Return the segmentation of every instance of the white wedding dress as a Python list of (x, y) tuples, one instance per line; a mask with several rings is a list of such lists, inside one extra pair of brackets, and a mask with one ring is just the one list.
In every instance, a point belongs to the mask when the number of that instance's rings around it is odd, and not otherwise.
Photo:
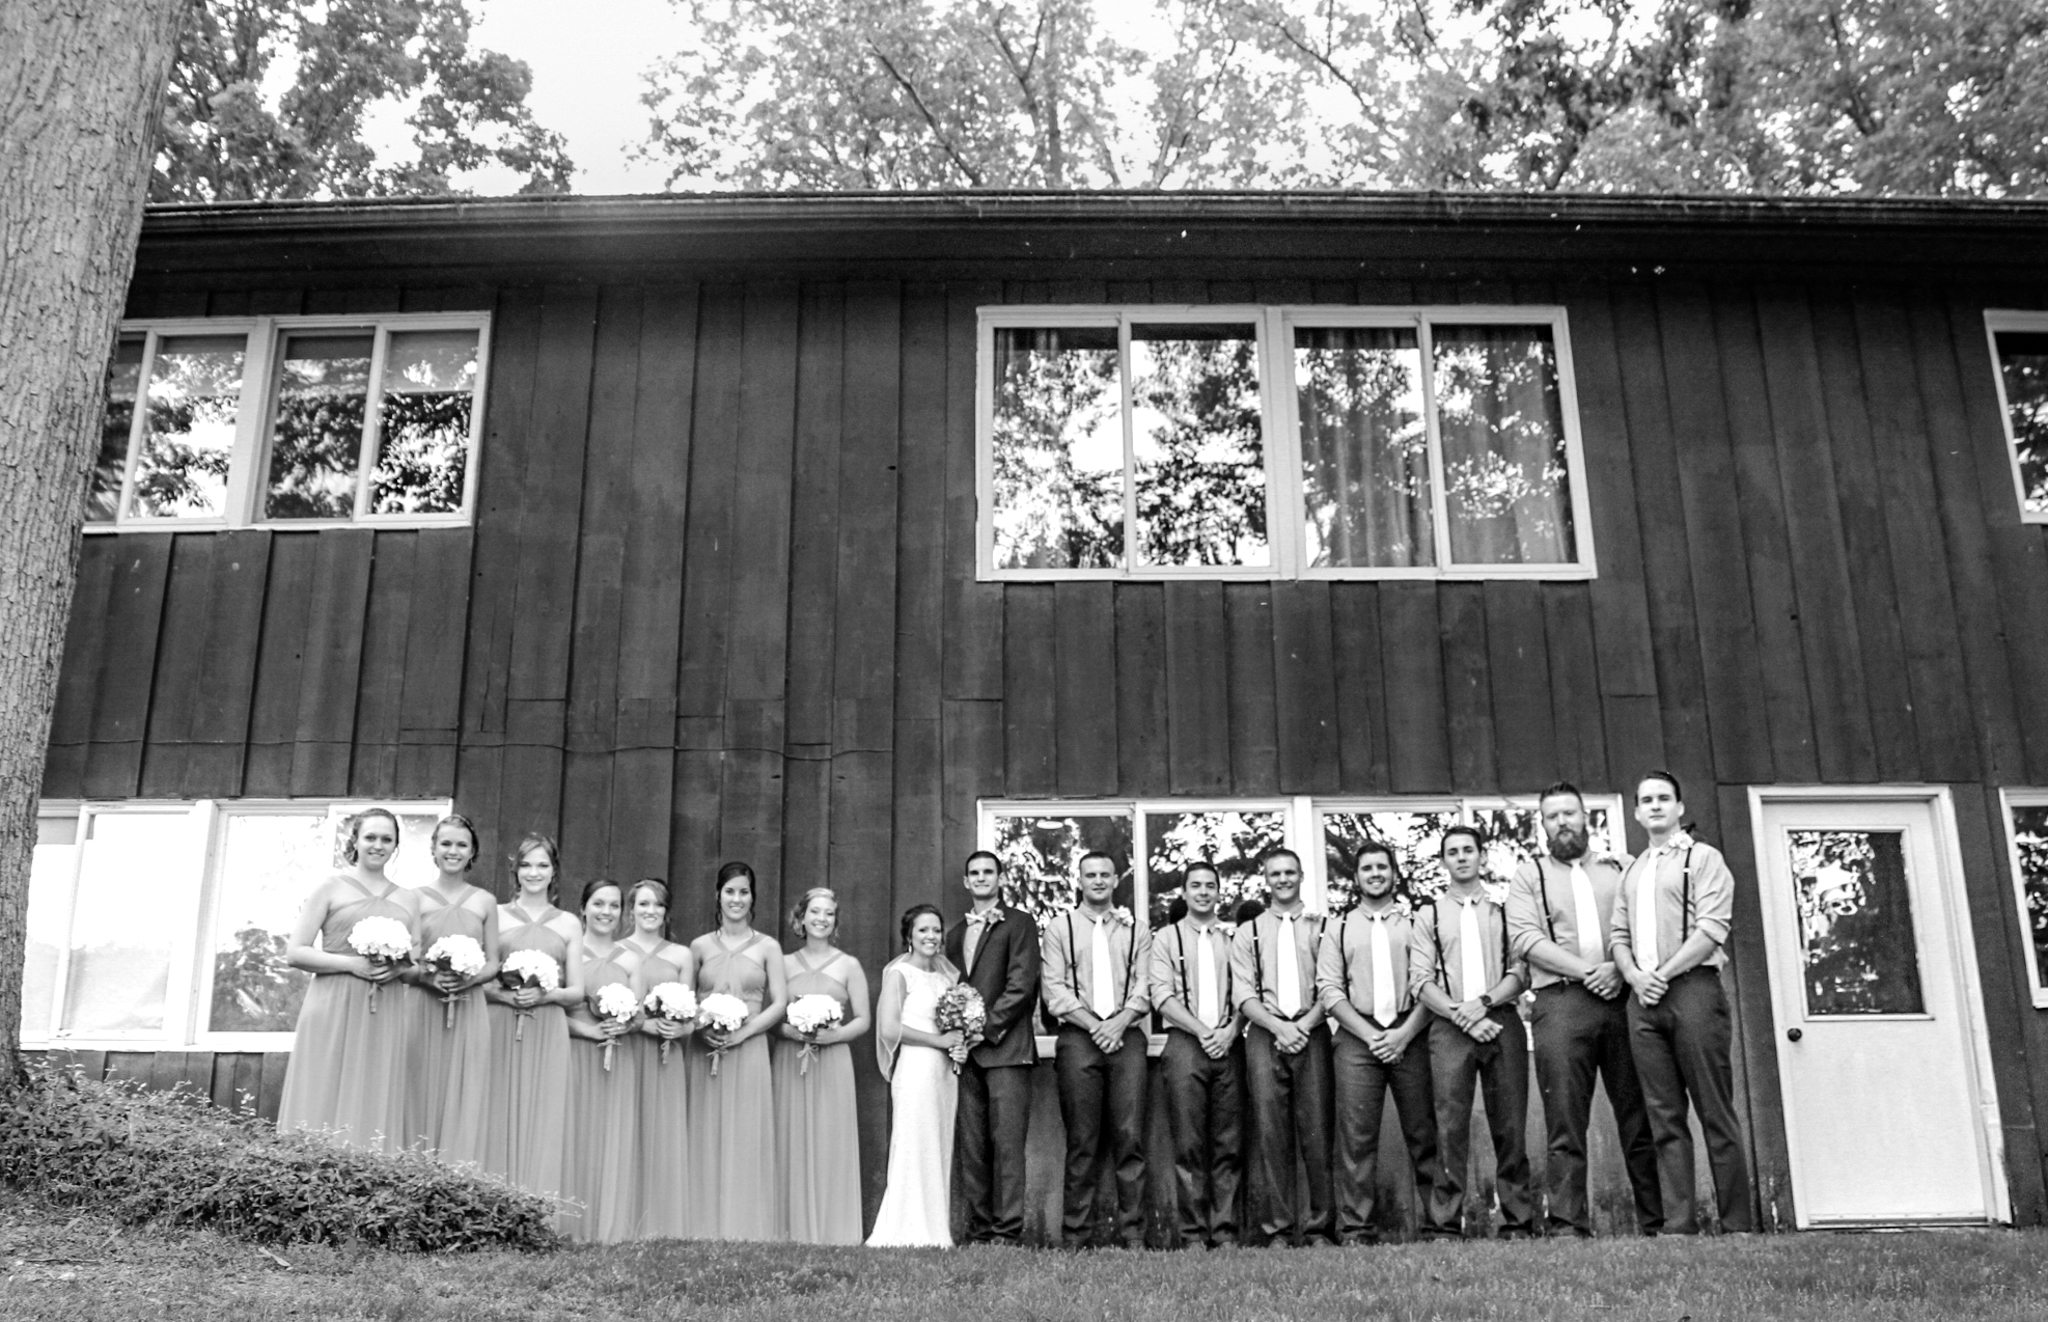
[[(952, 1245), (950, 1186), (958, 1081), (945, 1051), (905, 1041), (897, 1047), (891, 1076), (892, 1128), (885, 1194), (867, 1244), (874, 1246), (948, 1246)], [(902, 1025), (929, 1033), (936, 1032), (934, 1017), (938, 998), (955, 979), (951, 974), (925, 971), (901, 962), (885, 971), (884, 978), (899, 976), (904, 980)]]

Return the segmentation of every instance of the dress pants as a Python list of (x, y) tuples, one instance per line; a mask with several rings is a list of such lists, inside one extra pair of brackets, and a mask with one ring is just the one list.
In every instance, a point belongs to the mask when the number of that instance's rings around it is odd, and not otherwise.
[(1347, 1243), (1378, 1238), (1374, 1219), (1379, 1143), (1385, 1099), (1391, 1094), (1412, 1167), (1418, 1213), (1426, 1217), (1429, 1195), (1439, 1177), (1437, 1139), (1428, 1040), (1413, 1041), (1398, 1062), (1390, 1066), (1380, 1061), (1360, 1039), (1340, 1029), (1332, 1047), (1337, 1140), (1337, 1228), (1340, 1240)]
[(959, 1162), (956, 1200), (965, 1210), (966, 1242), (1021, 1242), (1024, 1223), (1026, 1139), (1030, 1109), (1032, 1068), (1031, 1064), (985, 1067), (969, 1058), (959, 1074), (956, 1133)]
[(1543, 1103), (1547, 1137), (1548, 1231), (1553, 1234), (1590, 1235), (1592, 1230), (1587, 1191), (1587, 1143), (1596, 1075), (1603, 1081), (1614, 1116), (1633, 1196), (1638, 1229), (1644, 1235), (1657, 1235), (1664, 1222), (1655, 1148), (1630, 1043), (1626, 997), (1604, 1000), (1579, 983), (1557, 983), (1536, 990), (1531, 1024), (1538, 1086)]
[(1657, 1007), (1645, 1007), (1634, 994), (1628, 998), (1627, 1013), (1632, 1048), (1656, 1150), (1664, 1213), (1664, 1234), (1697, 1234), (1699, 1229), (1695, 1206), (1694, 1149), (1688, 1119), (1688, 1100), (1698, 1112), (1705, 1138), (1722, 1229), (1733, 1232), (1754, 1230), (1749, 1174), (1733, 1101), (1730, 1013), (1717, 969), (1701, 967), (1676, 977)]
[(1456, 1237), (1464, 1233), (1463, 1220), (1475, 1084), (1482, 1092), (1496, 1160), (1495, 1186), (1504, 1236), (1528, 1235), (1535, 1231), (1525, 1139), (1529, 1063), (1525, 1029), (1513, 1004), (1493, 1008), (1489, 1016), (1502, 1030), (1490, 1043), (1478, 1043), (1448, 1018), (1434, 1018), (1429, 1029), (1429, 1047), (1442, 1171), (1432, 1190), (1423, 1228), (1428, 1235)]
[(1115, 1234), (1127, 1247), (1142, 1247), (1144, 1175), (1143, 1126), (1146, 1110), (1147, 1057), (1145, 1032), (1135, 1024), (1126, 1031), (1120, 1050), (1105, 1054), (1086, 1030), (1063, 1023), (1058, 1032), (1055, 1062), (1060, 1109), (1066, 1133), (1062, 1242), (1071, 1247), (1087, 1246), (1094, 1238), (1098, 1189), (1104, 1158), (1113, 1160), (1117, 1207)]
[[(1320, 1026), (1310, 1032), (1308, 1044), (1292, 1056), (1278, 1050), (1272, 1033), (1254, 1024), (1246, 1029), (1246, 1073), (1252, 1108), (1255, 1140), (1251, 1178), (1259, 1237), (1266, 1241), (1291, 1238), (1297, 1228), (1305, 1239), (1334, 1239), (1335, 1224), (1331, 1164), (1331, 1114), (1330, 1039), (1327, 1030)], [(1295, 1187), (1297, 1143), (1306, 1173), (1306, 1188), (1298, 1193)]]
[(1242, 1049), (1236, 1045), (1220, 1059), (1210, 1058), (1194, 1034), (1170, 1026), (1160, 1064), (1174, 1148), (1179, 1234), (1187, 1247), (1234, 1243), (1237, 1239), (1236, 1203), (1240, 1184)]

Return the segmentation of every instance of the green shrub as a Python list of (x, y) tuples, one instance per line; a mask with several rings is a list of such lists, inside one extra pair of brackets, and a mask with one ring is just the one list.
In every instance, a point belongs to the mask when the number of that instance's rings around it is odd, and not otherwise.
[(253, 1115), (220, 1109), (188, 1091), (149, 1093), (132, 1084), (100, 1083), (38, 1064), (17, 1085), (0, 1091), (0, 1183), (56, 1206), (92, 1209), (131, 1224), (206, 1227), (266, 1244), (352, 1243), (413, 1252), (493, 1248), (546, 1249), (559, 1245), (550, 1202), (495, 1178), (444, 1165), (418, 1153), (387, 1155), (347, 1148), (305, 1135), (284, 1135)]

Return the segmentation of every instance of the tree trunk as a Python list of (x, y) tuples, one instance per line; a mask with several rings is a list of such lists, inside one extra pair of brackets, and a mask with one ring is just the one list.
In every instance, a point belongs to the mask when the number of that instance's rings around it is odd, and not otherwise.
[(18, 1071), (26, 899), (37, 806), (77, 561), (85, 476), (96, 447), (104, 375), (134, 262), (159, 110), (187, 0), (0, 0), (0, 713), (0, 1082)]

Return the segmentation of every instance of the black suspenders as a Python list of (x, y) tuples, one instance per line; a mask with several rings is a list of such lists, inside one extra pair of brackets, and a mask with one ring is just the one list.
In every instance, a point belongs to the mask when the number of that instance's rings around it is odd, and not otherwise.
[[(1432, 901), (1431, 934), (1436, 957), (1437, 980), (1447, 996), (1451, 995), (1449, 987), (1445, 953), (1440, 931), (1440, 896)], [(1503, 911), (1500, 928), (1501, 968), (1504, 979), (1510, 966), (1510, 954), (1506, 922)]]
[[(1083, 995), (1078, 984), (1078, 945), (1072, 917), (1073, 910), (1069, 908), (1064, 915), (1069, 937), (1069, 975), (1070, 985), (1076, 1000), (1093, 1012), (1087, 997)], [(1126, 983), (1124, 999), (1128, 1000), (1135, 959), (1135, 927), (1128, 941), (1125, 970)], [(1182, 973), (1185, 981), (1185, 965), (1183, 956)]]

